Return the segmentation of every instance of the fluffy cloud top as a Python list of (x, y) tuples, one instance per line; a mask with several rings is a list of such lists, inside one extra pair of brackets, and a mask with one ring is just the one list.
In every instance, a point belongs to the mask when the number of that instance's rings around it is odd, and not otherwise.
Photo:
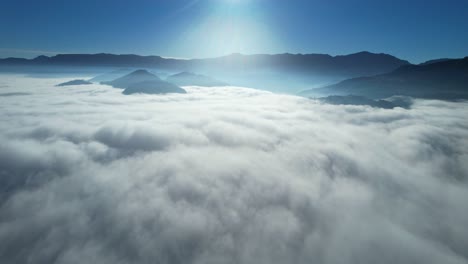
[(1, 76), (0, 100), (0, 263), (351, 263), (468, 263), (468, 143), (468, 102), (416, 101), (411, 110), (400, 109), (386, 110), (360, 106), (332, 106), (301, 98), (236, 87), (208, 88), (187, 87), (188, 94), (123, 96), (120, 90), (98, 85), (67, 87), (53, 87), (62, 80)]

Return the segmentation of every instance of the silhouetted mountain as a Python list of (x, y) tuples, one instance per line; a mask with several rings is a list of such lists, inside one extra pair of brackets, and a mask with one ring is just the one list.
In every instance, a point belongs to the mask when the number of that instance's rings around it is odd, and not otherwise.
[(49, 57), (44, 55), (41, 55), (37, 57), (32, 60), (36, 63), (47, 63), (49, 61)]
[(427, 65), (435, 63), (449, 61), (454, 59), (445, 58), (441, 58), (439, 59), (429, 60), (419, 64), (420, 65)]
[(140, 69), (132, 72), (124, 76), (108, 82), (101, 82), (104, 84), (110, 85), (116, 88), (120, 88), (125, 89), (122, 93), (127, 95), (137, 93), (153, 94), (174, 93), (186, 93), (186, 91), (176, 85), (167, 82), (162, 80), (155, 75), (145, 70)]
[(266, 69), (298, 70), (305, 71), (333, 72), (338, 71), (345, 73), (374, 74), (387, 72), (396, 68), (402, 65), (409, 64), (408, 62), (386, 54), (378, 54), (367, 52), (361, 52), (348, 55), (333, 56), (322, 54), (281, 54), (271, 55), (263, 54), (251, 55), (233, 54), (216, 58), (184, 60), (186, 59), (171, 59), (158, 56), (120, 55), (108, 54), (103, 53), (97, 54), (59, 54), (51, 57), (43, 56), (39, 56), (33, 59), (22, 59), (14, 58), (0, 59), (0, 64), (56, 65), (91, 66), (101, 66), (124, 67), (128, 66), (137, 67), (151, 67), (173, 69), (177, 69), (183, 71), (199, 68), (205, 68), (216, 69), (220, 66), (225, 69), (247, 70), (255, 68)]
[(35, 58), (31, 60), (32, 64), (41, 65), (57, 65), (80, 66), (101, 66), (124, 67), (130, 66), (137, 67), (146, 67), (157, 66), (161, 62), (165, 61), (169, 61), (172, 59), (165, 59), (161, 57), (157, 56), (142, 56), (130, 54), (120, 55), (101, 53), (97, 54), (60, 54), (50, 57), (44, 56), (40, 56)]
[(173, 83), (180, 86), (203, 86), (207, 87), (222, 86), (227, 86), (228, 84), (223, 82), (204, 75), (201, 75), (189, 72), (183, 72), (170, 76), (165, 80), (171, 83)]
[(108, 82), (116, 79), (122, 76), (131, 72), (132, 72), (132, 69), (123, 68), (125, 69), (120, 69), (116, 70), (106, 73), (99, 75), (89, 80), (89, 81), (94, 82), (100, 83), (101, 82)]
[(110, 85), (116, 88), (120, 88), (124, 89), (129, 87), (134, 84), (140, 83), (148, 81), (159, 82), (163, 82), (160, 78), (153, 74), (148, 72), (148, 71), (139, 69), (128, 74), (124, 76), (108, 82), (102, 82), (102, 84), (105, 84)]
[(365, 105), (378, 108), (391, 109), (395, 108), (397, 106), (392, 103), (392, 102), (384, 100), (373, 100), (363, 96), (357, 96), (353, 95), (341, 96), (334, 95), (332, 96), (318, 98), (318, 100), (324, 103), (336, 105)]
[(93, 83), (85, 80), (77, 79), (79, 80), (74, 80), (62, 83), (61, 83), (55, 86), (63, 86), (80, 85), (88, 85)]
[(129, 85), (122, 93), (126, 95), (138, 93), (149, 94), (155, 94), (178, 93), (186, 93), (186, 91), (176, 85), (163, 81), (159, 80), (157, 81), (146, 81)]
[(255, 55), (250, 55), (234, 54), (223, 57), (198, 61), (203, 67), (204, 64), (215, 65), (217, 69), (222, 68), (229, 70), (246, 70), (259, 69), (272, 70), (291, 71), (303, 73), (309, 73), (311, 72), (319, 74), (336, 75), (371, 75), (388, 72), (408, 63), (393, 56), (385, 54), (377, 54), (366, 52), (361, 52), (353, 54), (338, 56), (332, 56), (324, 54), (287, 54), (267, 55), (263, 54)]
[(13, 65), (24, 64), (26, 65), (33, 64), (34, 60), (32, 60), (21, 58), (15, 58), (12, 57), (8, 58), (0, 59), (0, 65)]
[(346, 80), (336, 84), (317, 89), (308, 90), (301, 93), (303, 95), (315, 95), (319, 94), (326, 95), (346, 95), (350, 94), (366, 96), (372, 98), (384, 98), (396, 95), (402, 95), (420, 98), (426, 98), (450, 100), (459, 99), (468, 99), (468, 57), (461, 59), (451, 60), (433, 63), (425, 65), (406, 65), (390, 73), (371, 77), (363, 77)]

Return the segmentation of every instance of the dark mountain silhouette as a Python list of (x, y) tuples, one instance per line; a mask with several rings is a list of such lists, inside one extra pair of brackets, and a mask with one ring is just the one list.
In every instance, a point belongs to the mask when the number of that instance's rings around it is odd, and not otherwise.
[(85, 80), (78, 79), (76, 80), (72, 80), (67, 82), (61, 83), (55, 86), (63, 86), (80, 85), (88, 85), (93, 83)]
[(60, 54), (50, 57), (44, 56), (40, 56), (33, 59), (22, 59), (14, 58), (0, 59), (0, 64), (50, 65), (89, 66), (134, 67), (152, 67), (164, 69), (170, 69), (182, 71), (188, 71), (192, 69), (229, 70), (250, 70), (254, 69), (265, 70), (290, 70), (304, 72), (315, 71), (319, 73), (342, 73), (364, 75), (372, 75), (380, 73), (384, 73), (395, 69), (399, 66), (409, 64), (408, 62), (387, 54), (378, 54), (367, 52), (361, 52), (348, 55), (333, 56), (322, 54), (281, 54), (271, 55), (263, 54), (251, 55), (233, 54), (216, 58), (200, 59), (190, 59), (192, 60), (163, 58), (158, 56), (120, 55), (100, 53), (101, 54)]
[(124, 76), (108, 82), (101, 82), (104, 84), (110, 85), (116, 88), (120, 88), (124, 89), (123, 94), (129, 95), (130, 94), (140, 93), (151, 94), (178, 93), (186, 93), (186, 91), (176, 85), (162, 80), (155, 75), (145, 70), (139, 69), (141, 70), (136, 70)]
[(385, 100), (373, 100), (363, 96), (350, 95), (344, 96), (340, 96), (334, 95), (332, 96), (318, 98), (318, 100), (324, 103), (336, 105), (365, 105), (378, 108), (388, 109), (392, 109), (398, 106), (389, 101)]
[(193, 63), (202, 69), (213, 67), (218, 70), (240, 71), (263, 70), (278, 70), (283, 72), (312, 73), (324, 75), (350, 75), (354, 76), (373, 75), (380, 73), (384, 73), (395, 69), (400, 66), (409, 64), (410, 63), (387, 54), (378, 54), (367, 52), (360, 52), (355, 54), (336, 56), (332, 56), (324, 54), (288, 54), (290, 53), (271, 55), (263, 54), (251, 55), (233, 54), (226, 56), (212, 59), (192, 60)]
[(440, 62), (449, 61), (454, 59), (446, 58), (441, 58), (439, 59), (429, 60), (419, 64), (420, 65), (427, 65)]
[(40, 56), (28, 61), (28, 63), (38, 65), (49, 65), (82, 66), (100, 66), (123, 67), (147, 67), (156, 66), (165, 61), (168, 62), (172, 59), (167, 59), (157, 56), (142, 56), (130, 54), (122, 55), (100, 53), (98, 54), (60, 54), (50, 57), (44, 56)]
[(144, 81), (142, 82), (141, 82), (129, 85), (123, 92), (123, 94), (128, 95), (137, 93), (152, 94), (156, 94), (179, 93), (185, 93), (187, 92), (183, 89), (174, 84), (163, 81)]
[[(28, 65), (35, 64), (34, 61), (34, 59), (32, 60), (21, 58), (16, 58), (10, 57), (8, 58), (0, 59), (0, 64), (3, 65), (14, 65), (23, 64)], [(43, 55), (39, 56), (40, 57)]]
[(139, 69), (141, 70), (136, 70), (122, 77), (116, 79), (112, 81), (104, 82), (101, 83), (113, 86), (115, 88), (120, 88), (124, 89), (134, 84), (150, 81), (155, 82), (163, 82), (160, 78), (153, 74), (145, 70)]
[(189, 72), (183, 72), (176, 74), (170, 76), (165, 80), (171, 83), (173, 83), (180, 86), (203, 86), (207, 87), (222, 86), (226, 86), (229, 84), (217, 80), (207, 76), (193, 73)]
[(301, 93), (303, 95), (346, 95), (350, 94), (366, 96), (372, 98), (384, 98), (396, 95), (401, 95), (421, 98), (451, 100), (460, 99), (468, 99), (468, 57), (461, 59), (457, 59), (438, 62), (425, 65), (405, 65), (390, 73), (369, 77), (363, 77), (346, 80), (336, 84), (317, 89), (308, 90)]

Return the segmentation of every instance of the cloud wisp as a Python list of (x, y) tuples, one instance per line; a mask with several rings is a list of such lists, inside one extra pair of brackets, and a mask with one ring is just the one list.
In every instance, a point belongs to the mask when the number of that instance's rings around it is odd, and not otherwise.
[(2, 78), (6, 85), (0, 102), (0, 263), (339, 263), (468, 263), (468, 212), (466, 205), (468, 198), (468, 103), (416, 100), (412, 108), (387, 110), (361, 106), (343, 106), (327, 105), (303, 98), (234, 87), (207, 88), (187, 87), (187, 94), (122, 96), (119, 90), (100, 85), (56, 87), (57, 79), (20, 78), (16, 76)]

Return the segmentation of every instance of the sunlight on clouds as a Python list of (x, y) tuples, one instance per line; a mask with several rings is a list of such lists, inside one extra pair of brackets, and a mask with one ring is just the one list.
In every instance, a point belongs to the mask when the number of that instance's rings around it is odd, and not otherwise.
[(120, 90), (101, 85), (53, 87), (66, 79), (34, 79), (3, 76), (1, 93), (24, 93), (0, 98), (0, 242), (0, 263), (144, 263), (256, 263), (260, 264), (293, 263), (391, 263), (466, 264), (468, 257), (468, 213), (465, 209), (468, 198), (468, 129), (466, 122), (468, 103), (416, 100), (412, 109), (385, 110), (362, 106), (338, 106), (321, 104), (309, 99), (238, 87), (186, 87), (188, 94), (123, 96)]

